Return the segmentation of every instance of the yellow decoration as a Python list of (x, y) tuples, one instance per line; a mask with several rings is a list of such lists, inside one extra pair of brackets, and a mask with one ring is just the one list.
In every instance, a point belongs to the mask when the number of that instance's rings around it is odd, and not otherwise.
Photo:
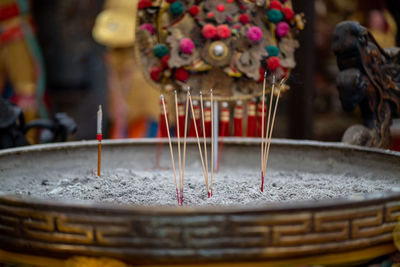
[(133, 46), (135, 41), (135, 32), (136, 20), (134, 19), (136, 15), (136, 10), (126, 10), (115, 8), (107, 9), (103, 11), (97, 16), (94, 28), (92, 33), (95, 40), (100, 43), (108, 47), (116, 48), (121, 47), (126, 47)]

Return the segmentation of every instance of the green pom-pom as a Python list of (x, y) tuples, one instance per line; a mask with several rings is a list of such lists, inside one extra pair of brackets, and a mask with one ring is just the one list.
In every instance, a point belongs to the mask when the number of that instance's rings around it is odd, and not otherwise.
[(267, 51), (269, 56), (278, 56), (280, 52), (279, 48), (273, 45), (270, 45), (266, 47), (266, 51)]
[(182, 3), (180, 1), (176, 1), (170, 5), (170, 9), (171, 13), (175, 16), (177, 16), (183, 13), (184, 8), (183, 7)]
[(272, 9), (267, 12), (267, 17), (270, 22), (276, 23), (280, 22), (283, 18), (282, 12), (278, 11), (280, 10), (274, 9)]
[(161, 58), (167, 54), (168, 54), (168, 47), (164, 44), (156, 44), (153, 49), (153, 52), (156, 57)]

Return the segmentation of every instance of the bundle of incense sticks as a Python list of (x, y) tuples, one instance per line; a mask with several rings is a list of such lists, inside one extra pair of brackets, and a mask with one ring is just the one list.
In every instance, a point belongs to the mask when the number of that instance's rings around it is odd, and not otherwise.
[[(276, 82), (275, 75), (273, 75), (272, 80), (272, 87), (270, 93), (270, 101), (268, 111), (268, 116), (266, 125), (265, 142), (264, 140), (264, 136), (262, 133), (261, 142), (261, 180), (262, 178), (261, 185), (261, 191), (263, 191), (264, 183), (264, 177), (267, 169), (268, 163), (268, 159), (273, 130), (279, 101), (280, 95), (281, 90), (286, 80), (287, 79), (282, 79), (276, 96), (273, 113), (272, 114), (272, 120), (271, 115), (273, 100), (275, 93), (275, 84)], [(264, 76), (263, 93), (263, 102), (264, 100), (265, 91), (266, 77), (266, 72)], [(262, 132), (265, 130), (263, 125)], [(264, 121), (264, 118), (261, 119)], [(264, 102), (263, 105), (264, 107)]]
[[(178, 205), (183, 205), (184, 179), (186, 160), (186, 146), (187, 142), (189, 106), (190, 105), (193, 122), (194, 133), (197, 140), (198, 147), (203, 170), (203, 171), (208, 197), (212, 197), (213, 171), (213, 165), (214, 155), (213, 150), (214, 128), (211, 126), (211, 179), (211, 183), (209, 183), (208, 163), (207, 144), (206, 136), (207, 138), (205, 123), (206, 123), (203, 96), (200, 91), (200, 99), (201, 119), (203, 134), (202, 132), (203, 140), (203, 150), (201, 147), (200, 136), (196, 121), (197, 116), (195, 112), (193, 103), (189, 88), (187, 89), (186, 106), (186, 110), (184, 122), (184, 127), (183, 131), (184, 135), (183, 153), (183, 157), (181, 157), (181, 137), (182, 129), (181, 131), (182, 117), (182, 111), (178, 104), (178, 99), (176, 91), (175, 92), (176, 129), (178, 145), (178, 158), (179, 162), (178, 166), (179, 170), (178, 174), (179, 186), (178, 185), (173, 152), (172, 143), (169, 131), (168, 120), (165, 103), (163, 95), (160, 96), (163, 109), (165, 125), (167, 129), (166, 133), (168, 138), (171, 158), (171, 162), (173, 171), (177, 197), (178, 201)], [(211, 89), (210, 91), (211, 103), (209, 112), (211, 113), (211, 125), (213, 125), (213, 94)]]

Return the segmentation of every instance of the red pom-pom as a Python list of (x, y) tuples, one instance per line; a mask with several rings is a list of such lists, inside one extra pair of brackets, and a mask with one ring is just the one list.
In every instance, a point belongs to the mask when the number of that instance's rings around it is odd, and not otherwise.
[(222, 12), (226, 11), (225, 10), (225, 5), (221, 4), (220, 3), (217, 7), (217, 11)]
[(179, 68), (175, 70), (174, 74), (174, 78), (179, 81), (184, 82), (186, 82), (188, 80), (189, 76), (189, 72), (183, 68)]
[(168, 61), (170, 57), (168, 54), (164, 56), (161, 58), (161, 63), (163, 68), (168, 68)]
[(214, 12), (209, 12), (207, 15), (208, 18), (210, 18), (214, 17)]
[(196, 16), (199, 12), (200, 11), (198, 6), (196, 5), (192, 6), (189, 10), (189, 12), (192, 16)]
[(270, 2), (269, 8), (272, 9), (282, 10), (282, 5), (279, 1), (275, 0), (274, 0)]
[(152, 6), (152, 4), (151, 0), (140, 0), (138, 4), (138, 9), (140, 9), (147, 8)]
[(153, 66), (151, 70), (150, 71), (150, 76), (152, 80), (156, 81), (156, 82), (160, 80), (163, 69), (162, 66)]
[(170, 4), (175, 2), (177, 0), (166, 0), (166, 2)]
[(217, 28), (217, 34), (219, 38), (224, 39), (229, 38), (231, 34), (231, 30), (228, 26), (224, 24), (225, 25), (219, 25)]
[(215, 26), (211, 24), (207, 24), (203, 26), (202, 31), (202, 35), (207, 39), (212, 39), (216, 36), (217, 32), (217, 30)]
[(283, 10), (282, 10), (286, 19), (288, 20), (292, 20), (293, 19), (295, 15), (293, 10), (291, 8), (287, 7), (283, 7)]
[(247, 14), (241, 14), (239, 18), (240, 23), (242, 23), (244, 25), (250, 22), (250, 16)]
[(267, 66), (269, 70), (274, 71), (279, 67), (280, 67), (280, 59), (276, 56), (272, 56), (274, 57), (269, 57), (267, 60)]
[(231, 3), (235, 0), (227, 0), (228, 3)]

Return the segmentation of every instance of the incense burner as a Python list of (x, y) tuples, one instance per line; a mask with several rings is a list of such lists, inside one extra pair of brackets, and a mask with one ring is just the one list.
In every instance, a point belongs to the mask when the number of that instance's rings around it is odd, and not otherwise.
[[(0, 195), (0, 262), (46, 266), (60, 266), (67, 263), (71, 266), (98, 266), (105, 262), (112, 262), (118, 266), (133, 265), (202, 264), (225, 266), (264, 266), (314, 264), (343, 264), (363, 262), (396, 251), (393, 240), (398, 234), (395, 230), (400, 212), (400, 189), (393, 188), (392, 192), (355, 195), (340, 199), (306, 202), (273, 203), (261, 206), (197, 207), (175, 207), (118, 205), (71, 201), (53, 201), (22, 196)], [(296, 170), (317, 173), (341, 173), (352, 170), (363, 180), (363, 174), (372, 174), (378, 179), (385, 177), (397, 177), (400, 172), (400, 153), (341, 144), (301, 141), (273, 140), (271, 147), (270, 168), (280, 170)], [(97, 141), (90, 141), (27, 147), (0, 151), (0, 178), (5, 179), (25, 175), (37, 175), (38, 179), (47, 172), (53, 170), (64, 172), (83, 165), (96, 166)], [(103, 168), (153, 168), (157, 141), (148, 139), (139, 140), (105, 141), (103, 147)], [(259, 168), (259, 139), (225, 138), (224, 155), (221, 164), (221, 173), (227, 168)], [(188, 161), (197, 160), (196, 143), (188, 145)], [(169, 162), (169, 155), (165, 149), (161, 161)]]

